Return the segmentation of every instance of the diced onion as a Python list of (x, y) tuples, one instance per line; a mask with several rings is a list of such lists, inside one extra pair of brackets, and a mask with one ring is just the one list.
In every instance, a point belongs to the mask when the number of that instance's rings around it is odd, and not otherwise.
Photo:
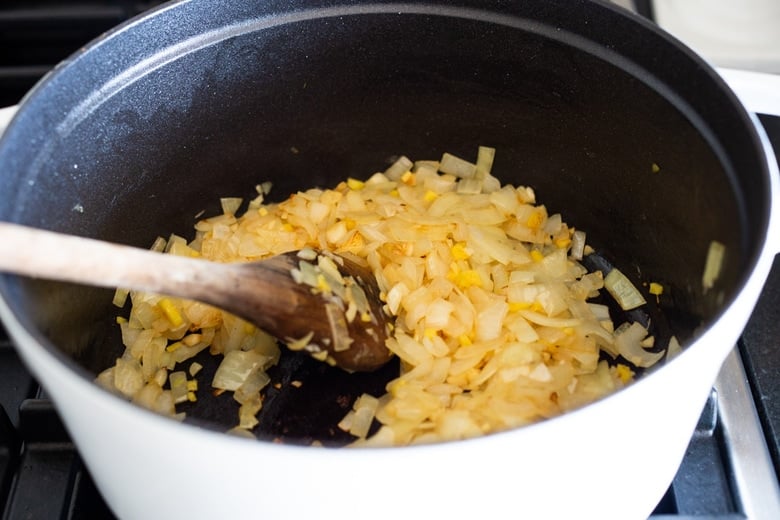
[(457, 193), (463, 195), (475, 195), (481, 193), (483, 187), (483, 183), (481, 179), (473, 178), (466, 178), (459, 182), (457, 189)]
[(477, 169), (482, 171), (487, 174), (491, 173), (496, 152), (495, 148), (488, 147), (482, 146), (478, 146), (478, 152), (476, 166)]
[(620, 306), (624, 310), (631, 310), (646, 304), (646, 301), (634, 284), (620, 271), (614, 267), (607, 275), (604, 280), (604, 286)]
[(601, 304), (589, 303), (588, 306), (593, 313), (595, 318), (600, 321), (603, 320), (610, 320), (609, 307)]
[(221, 198), (220, 201), (223, 214), (228, 215), (235, 215), (238, 210), (243, 202), (243, 198), (230, 197), (228, 198)]
[(725, 253), (725, 246), (720, 242), (714, 240), (710, 242), (708, 250), (702, 277), (702, 286), (705, 293), (709, 290), (713, 288), (716, 281), (719, 278)]
[(476, 174), (476, 165), (470, 162), (455, 156), (448, 153), (444, 153), (440, 161), (440, 165), (439, 169), (442, 173), (451, 174), (457, 177), (467, 179), (473, 178)]
[(401, 156), (388, 168), (384, 172), (385, 176), (389, 179), (395, 181), (399, 180), (403, 174), (411, 170), (414, 165), (412, 161), (405, 156)]
[(126, 396), (131, 397), (144, 387), (144, 383), (142, 370), (139, 363), (134, 359), (119, 358), (116, 363), (113, 373), (114, 378), (113, 385), (116, 390)]
[(181, 371), (171, 372), (168, 378), (173, 399), (176, 404), (187, 401), (187, 394), (188, 390), (187, 385), (187, 377), (185, 372)]
[(231, 391), (237, 390), (255, 371), (259, 370), (264, 361), (263, 356), (253, 351), (245, 351), (238, 350), (229, 352), (225, 355), (216, 372), (212, 382), (212, 386), (219, 389)]
[(586, 243), (586, 233), (580, 230), (577, 230), (572, 233), (570, 251), (570, 255), (573, 259), (578, 260), (582, 260)]
[(379, 405), (379, 400), (368, 394), (362, 394), (355, 402), (351, 411), (339, 422), (338, 426), (344, 430), (359, 438), (364, 438), (366, 437), (373, 422), (375, 414)]
[(351, 344), (354, 340), (350, 337), (345, 315), (342, 309), (336, 303), (327, 302), (325, 305), (326, 314), (333, 337), (333, 351), (340, 352), (348, 350)]
[(118, 288), (115, 292), (112, 302), (114, 306), (121, 308), (126, 304), (127, 298), (129, 295), (130, 291), (126, 289)]
[(664, 352), (653, 353), (648, 351), (643, 348), (641, 342), (647, 335), (648, 331), (637, 321), (627, 326), (619, 328), (615, 333), (615, 344), (621, 356), (638, 367), (650, 367), (663, 357)]

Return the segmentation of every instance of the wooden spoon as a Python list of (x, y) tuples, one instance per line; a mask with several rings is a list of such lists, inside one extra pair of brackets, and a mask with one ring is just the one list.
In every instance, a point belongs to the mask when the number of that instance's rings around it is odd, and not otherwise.
[[(349, 371), (371, 371), (385, 364), (392, 357), (385, 345), (390, 325), (381, 303), (375, 278), (368, 270), (344, 257), (310, 250), (290, 252), (261, 261), (242, 263), (219, 263), (193, 258), (162, 254), (142, 249), (0, 222), (0, 270), (33, 277), (81, 283), (94, 286), (133, 289), (195, 300), (215, 306), (248, 320), (282, 341), (307, 350), (319, 358), (324, 358)], [(300, 280), (302, 271), (317, 271), (319, 262), (336, 268), (343, 278), (335, 288), (333, 276), (319, 278), (319, 284)], [(357, 313), (345, 313), (351, 300)]]

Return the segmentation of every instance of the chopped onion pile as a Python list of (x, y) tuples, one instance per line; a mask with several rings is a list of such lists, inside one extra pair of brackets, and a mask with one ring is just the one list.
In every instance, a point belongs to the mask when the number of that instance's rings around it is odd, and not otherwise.
[[(331, 251), (364, 262), (376, 276), (387, 312), (396, 319), (387, 347), (401, 359), (401, 370), (382, 396), (361, 396), (339, 426), (357, 437), (356, 445), (403, 445), (468, 438), (532, 423), (590, 403), (628, 384), (635, 374), (626, 364), (605, 362), (599, 355), (621, 356), (638, 367), (652, 367), (664, 354), (649, 351), (655, 342), (640, 323), (613, 324), (607, 307), (590, 301), (606, 287), (625, 310), (644, 304), (643, 296), (620, 271), (590, 273), (578, 262), (589, 252), (584, 231), (574, 229), (537, 202), (532, 188), (503, 185), (491, 174), (495, 150), (481, 146), (475, 163), (445, 153), (440, 161), (413, 162), (405, 157), (364, 181), (350, 178), (331, 189), (313, 189), (293, 194), (282, 203), (265, 203), (269, 185), (258, 186), (258, 195), (239, 218), (237, 199), (222, 199), (223, 214), (197, 222), (195, 239), (189, 243), (177, 236), (165, 242), (166, 252), (226, 262), (256, 260), (293, 250)], [(132, 309), (128, 319), (118, 319), (126, 351), (116, 364), (98, 376), (99, 383), (153, 410), (178, 417), (176, 403), (197, 399), (196, 364), (187, 371), (176, 367), (206, 349), (224, 357), (211, 385), (218, 392), (229, 391), (241, 405), (238, 423), (230, 432), (245, 436), (256, 424), (264, 387), (270, 382), (266, 370), (276, 363), (281, 353), (272, 337), (231, 315), (203, 304), (132, 291)], [(349, 285), (329, 278), (329, 262), (304, 253), (296, 277), (315, 288), (323, 282), (330, 288), (349, 289)], [(364, 295), (354, 295), (355, 313), (361, 314)], [(306, 337), (293, 342), (293, 348), (306, 348)], [(368, 436), (373, 420), (381, 423), (377, 433)]]

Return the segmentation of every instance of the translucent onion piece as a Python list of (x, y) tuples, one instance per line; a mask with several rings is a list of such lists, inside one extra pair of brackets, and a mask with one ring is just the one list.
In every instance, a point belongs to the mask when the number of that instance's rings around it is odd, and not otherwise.
[(573, 259), (578, 260), (582, 260), (584, 253), (585, 246), (586, 242), (586, 233), (583, 231), (577, 230), (572, 233), (570, 251), (570, 255)]
[(662, 352), (655, 353), (649, 352), (642, 347), (641, 342), (646, 336), (648, 331), (639, 323), (635, 322), (632, 324), (618, 328), (615, 334), (615, 344), (619, 352), (625, 359), (639, 367), (650, 367), (663, 357), (664, 353)]
[(187, 385), (187, 374), (183, 371), (177, 371), (171, 373), (168, 378), (174, 403), (178, 404), (187, 401), (187, 394), (188, 390)]
[(121, 308), (125, 305), (130, 292), (130, 291), (126, 289), (118, 288), (115, 292), (112, 302), (114, 306)]
[(235, 215), (238, 210), (243, 202), (243, 198), (230, 197), (228, 198), (221, 198), (220, 202), (223, 214), (228, 215)]
[(384, 173), (387, 178), (391, 180), (399, 180), (403, 174), (411, 170), (414, 164), (410, 159), (405, 156), (401, 156), (388, 168), (386, 169)]
[(719, 277), (722, 267), (723, 260), (725, 253), (725, 245), (717, 241), (711, 241), (709, 246), (702, 278), (702, 286), (705, 293), (712, 288)]
[(440, 165), (439, 170), (443, 173), (450, 174), (460, 178), (468, 179), (473, 178), (476, 174), (476, 165), (470, 162), (455, 156), (448, 153), (444, 153), (440, 161)]
[(237, 350), (226, 353), (213, 378), (212, 385), (214, 388), (231, 391), (235, 391), (249, 378), (251, 374), (259, 369), (265, 360), (263, 356), (253, 351), (246, 351)]
[(646, 301), (640, 292), (624, 274), (614, 267), (604, 279), (604, 286), (620, 306), (624, 310), (631, 310), (646, 304)]
[(350, 337), (345, 315), (341, 307), (334, 303), (330, 302), (325, 304), (325, 309), (333, 339), (333, 351), (339, 352), (348, 350), (351, 344), (354, 340)]

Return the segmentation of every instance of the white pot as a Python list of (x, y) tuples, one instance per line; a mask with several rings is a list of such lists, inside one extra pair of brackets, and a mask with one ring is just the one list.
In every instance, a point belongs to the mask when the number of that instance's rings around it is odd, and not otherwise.
[(645, 518), (657, 504), (675, 475), (703, 406), (722, 363), (740, 335), (759, 296), (775, 254), (780, 250), (780, 190), (776, 162), (767, 138), (759, 127), (771, 172), (772, 212), (769, 233), (754, 271), (720, 318), (674, 361), (618, 393), (577, 411), (528, 427), (466, 441), (416, 447), (365, 450), (310, 448), (249, 441), (176, 423), (140, 409), (100, 390), (44, 346), (21, 325), (7, 303), (0, 299), (0, 314), (23, 358), (52, 399), (96, 483), (112, 510), (121, 518), (501, 518), (514, 515), (530, 518)]

